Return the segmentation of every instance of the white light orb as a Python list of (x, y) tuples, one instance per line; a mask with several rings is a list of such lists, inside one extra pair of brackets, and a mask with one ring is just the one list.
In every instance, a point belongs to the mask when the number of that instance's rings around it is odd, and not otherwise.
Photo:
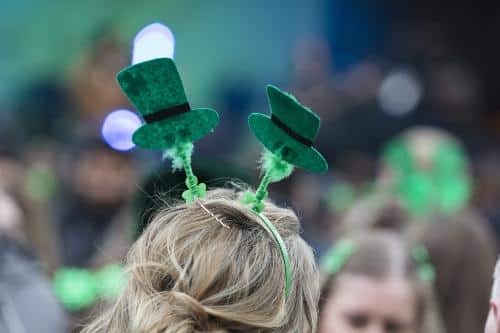
[(141, 120), (134, 112), (124, 109), (121, 109), (113, 111), (107, 115), (103, 122), (101, 131), (104, 141), (113, 149), (120, 151), (127, 151), (135, 147), (135, 145), (132, 141), (132, 135), (142, 124)]
[(417, 107), (422, 97), (422, 86), (419, 80), (410, 70), (404, 69), (398, 69), (390, 72), (380, 85), (378, 93), (378, 102), (383, 111), (394, 116), (401, 116), (409, 113)]
[(141, 29), (134, 39), (132, 55), (132, 64), (136, 64), (142, 62), (158, 58), (174, 58), (175, 39), (171, 30), (165, 25), (158, 23), (153, 23)]

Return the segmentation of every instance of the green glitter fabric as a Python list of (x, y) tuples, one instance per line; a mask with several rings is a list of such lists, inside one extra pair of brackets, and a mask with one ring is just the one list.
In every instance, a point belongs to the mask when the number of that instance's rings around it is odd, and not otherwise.
[(206, 191), (206, 185), (199, 182), (192, 170), (191, 163), (191, 157), (193, 149), (193, 142), (200, 139), (214, 129), (218, 123), (219, 117), (216, 111), (207, 108), (197, 109), (190, 109), (181, 79), (173, 60), (168, 58), (161, 58), (139, 63), (124, 69), (118, 73), (117, 78), (121, 88), (144, 119), (149, 121), (133, 133), (133, 142), (140, 147), (150, 149), (161, 149), (165, 151), (164, 157), (173, 159), (173, 169), (183, 167), (186, 173), (186, 182), (187, 190), (181, 195), (188, 204), (199, 198), (204, 198)]
[(278, 155), (284, 160), (293, 165), (314, 172), (325, 172), (328, 168), (327, 162), (321, 154), (314, 148), (301, 142), (289, 134), (291, 131), (311, 142), (315, 141), (320, 125), (320, 118), (308, 108), (299, 103), (295, 97), (282, 91), (278, 88), (268, 84), (267, 91), (270, 105), (273, 117), (275, 117), (290, 129), (288, 133), (267, 115), (256, 113), (251, 114), (248, 119), (250, 129), (261, 143), (271, 152)]
[[(173, 60), (166, 58), (160, 58), (136, 64), (120, 71), (117, 76), (118, 82), (124, 92), (139, 113), (143, 116), (150, 116), (161, 111), (177, 107), (188, 102), (180, 76)], [(183, 143), (196, 141), (211, 132), (218, 125), (219, 118), (216, 111), (208, 108), (197, 108), (169, 117), (162, 120), (145, 124), (134, 133), (133, 140), (137, 146), (149, 149), (167, 149), (179, 142)]]

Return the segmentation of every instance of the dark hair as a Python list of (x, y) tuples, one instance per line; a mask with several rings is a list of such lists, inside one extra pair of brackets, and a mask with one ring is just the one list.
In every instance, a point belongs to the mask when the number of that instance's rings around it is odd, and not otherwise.
[(447, 332), (460, 333), (478, 332), (482, 330), (487, 317), (491, 280), (495, 263), (495, 249), (493, 240), (487, 224), (480, 218), (470, 213), (466, 212), (460, 215), (450, 217), (438, 216), (431, 220), (430, 224), (415, 226), (412, 232), (417, 242), (421, 243), (428, 249), (431, 261), (435, 267), (437, 272), (435, 286), (437, 301), (440, 307)]

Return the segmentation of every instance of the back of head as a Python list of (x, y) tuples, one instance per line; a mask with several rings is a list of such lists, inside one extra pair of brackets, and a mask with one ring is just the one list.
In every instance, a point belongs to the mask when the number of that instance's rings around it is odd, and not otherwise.
[(487, 316), (490, 293), (491, 278), (495, 261), (495, 255), (494, 244), (485, 222), (478, 217), (465, 213), (460, 216), (450, 217), (435, 217), (430, 224), (414, 227), (421, 230), (415, 232), (417, 241), (425, 246), (429, 250), (430, 259), (436, 270), (436, 276), (435, 287), (437, 299), (448, 332), (464, 333), (469, 332), (481, 332)]
[(169, 333), (208, 332), (314, 332), (316, 323), (319, 292), (318, 276), (311, 248), (299, 237), (299, 221), (292, 211), (276, 207), (267, 201), (263, 213), (277, 228), (288, 248), (293, 274), (293, 283), (289, 295), (285, 298), (284, 265), (279, 248), (259, 218), (240, 202), (241, 193), (230, 190), (208, 191), (206, 198), (191, 204), (180, 204), (157, 213), (142, 235), (133, 246), (128, 256), (127, 267), (130, 273), (128, 285), (112, 308), (82, 332), (156, 332)]

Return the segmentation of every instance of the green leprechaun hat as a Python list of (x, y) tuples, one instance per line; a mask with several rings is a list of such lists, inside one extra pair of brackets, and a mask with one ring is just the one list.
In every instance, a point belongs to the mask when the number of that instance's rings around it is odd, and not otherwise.
[(301, 168), (314, 172), (325, 172), (328, 168), (327, 163), (322, 155), (312, 146), (317, 136), (320, 125), (320, 118), (308, 108), (304, 106), (293, 96), (282, 91), (278, 88), (268, 84), (267, 91), (272, 113), (270, 117), (266, 115), (258, 113), (254, 113), (249, 116), (249, 126), (252, 131), (260, 142), (271, 152), (278, 155), (287, 162)]
[(133, 142), (142, 148), (157, 149), (167, 149), (179, 143), (196, 141), (212, 131), (217, 124), (219, 119), (215, 110), (205, 108), (191, 109), (187, 100), (180, 76), (173, 60), (169, 58), (158, 58), (153, 60), (138, 63), (124, 69), (117, 74), (117, 80), (122, 89), (136, 109), (143, 117), (145, 124), (136, 131), (133, 136)]

